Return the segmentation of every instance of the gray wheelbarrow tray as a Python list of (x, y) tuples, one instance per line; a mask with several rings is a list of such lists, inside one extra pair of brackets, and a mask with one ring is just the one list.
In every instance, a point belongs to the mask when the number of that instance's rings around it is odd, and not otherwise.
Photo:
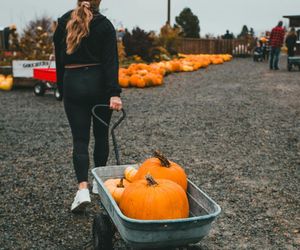
[(100, 167), (92, 169), (92, 173), (96, 181), (102, 207), (104, 208), (123, 239), (130, 247), (139, 248), (156, 248), (178, 246), (186, 246), (186, 245), (198, 242), (209, 233), (213, 222), (221, 211), (220, 206), (194, 184), (188, 179), (188, 186), (187, 193), (190, 207), (189, 218), (183, 219), (161, 220), (139, 220), (126, 217), (120, 210), (118, 206), (110, 194), (108, 190), (104, 185), (105, 180), (112, 178), (119, 178), (124, 177), (124, 171), (126, 167), (131, 166), (137, 167), (137, 165), (120, 165), (118, 166), (114, 166)]

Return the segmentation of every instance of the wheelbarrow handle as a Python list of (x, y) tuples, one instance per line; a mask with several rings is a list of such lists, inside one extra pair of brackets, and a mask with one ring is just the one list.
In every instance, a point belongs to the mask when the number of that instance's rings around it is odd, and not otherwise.
[[(117, 165), (121, 165), (120, 162), (119, 151), (116, 138), (114, 131), (126, 117), (126, 113), (124, 109), (122, 108), (121, 110), (122, 114), (119, 118), (112, 126), (110, 131), (111, 131), (112, 138), (114, 151)], [(92, 109), (92, 115), (99, 121), (104, 125), (109, 128), (109, 124), (99, 117), (96, 113), (96, 109), (100, 107), (104, 107), (109, 108), (109, 105), (103, 104), (97, 104), (99, 105), (95, 105)]]

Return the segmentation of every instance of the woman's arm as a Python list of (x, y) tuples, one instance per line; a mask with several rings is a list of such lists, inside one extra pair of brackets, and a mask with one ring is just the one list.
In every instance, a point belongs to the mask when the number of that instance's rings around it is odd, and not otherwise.
[(64, 69), (64, 65), (63, 65), (61, 53), (62, 53), (62, 47), (64, 39), (64, 31), (60, 24), (58, 24), (54, 34), (53, 39), (55, 50), (56, 71), (57, 81), (57, 87), (62, 97), (63, 95), (63, 83)]
[(102, 56), (101, 61), (103, 66), (104, 78), (105, 83), (106, 91), (109, 97), (119, 97), (122, 90), (121, 89), (119, 85), (119, 80), (118, 78), (119, 68), (118, 53), (116, 33), (114, 28), (112, 24), (109, 22), (102, 40), (101, 48), (102, 52), (101, 54)]

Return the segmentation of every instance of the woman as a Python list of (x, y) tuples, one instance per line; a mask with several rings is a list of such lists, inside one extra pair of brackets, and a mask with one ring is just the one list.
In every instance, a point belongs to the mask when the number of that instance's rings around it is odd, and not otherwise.
[(297, 40), (297, 35), (294, 27), (292, 27), (286, 38), (285, 42), (288, 49), (288, 57), (293, 57), (295, 55), (295, 51), (294, 50)]
[(95, 166), (102, 166), (106, 165), (109, 151), (108, 140), (108, 128), (92, 117), (91, 112), (92, 107), (97, 104), (108, 104), (110, 109), (104, 107), (99, 116), (109, 124), (112, 112), (112, 110), (120, 110), (122, 107), (122, 102), (120, 98), (121, 89), (118, 83), (118, 55), (115, 29), (109, 20), (99, 13), (100, 0), (78, 0), (76, 9), (68, 12), (58, 19), (58, 25), (54, 35), (55, 55), (56, 61), (58, 89), (63, 97), (65, 110), (71, 129), (73, 140), (73, 163), (78, 183), (78, 190), (71, 208), (72, 212), (82, 211), (85, 207), (91, 201), (89, 191), (88, 180), (89, 158), (88, 148), (90, 136), (91, 119), (93, 122), (93, 132), (95, 140), (94, 155), (94, 162)]

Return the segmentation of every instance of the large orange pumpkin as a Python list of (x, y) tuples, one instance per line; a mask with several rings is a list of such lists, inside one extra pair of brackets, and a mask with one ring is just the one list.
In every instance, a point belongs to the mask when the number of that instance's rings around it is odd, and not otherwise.
[(170, 161), (158, 151), (155, 151), (154, 156), (153, 158), (150, 158), (143, 162), (140, 166), (134, 178), (134, 181), (142, 179), (149, 173), (150, 174), (155, 178), (158, 179), (168, 179), (175, 182), (181, 186), (186, 192), (187, 188), (187, 176), (183, 168), (174, 162)]
[(164, 179), (155, 179), (150, 175), (146, 175), (145, 179), (134, 182), (125, 189), (120, 202), (119, 206), (124, 215), (133, 219), (148, 220), (159, 220), (172, 219), (187, 218), (189, 215), (189, 205), (186, 193), (184, 191), (180, 186), (172, 181)]
[(126, 180), (122, 178), (120, 179), (109, 179), (104, 182), (105, 187), (107, 188), (112, 196), (116, 202), (118, 205), (120, 201), (123, 193), (125, 189), (130, 183)]

